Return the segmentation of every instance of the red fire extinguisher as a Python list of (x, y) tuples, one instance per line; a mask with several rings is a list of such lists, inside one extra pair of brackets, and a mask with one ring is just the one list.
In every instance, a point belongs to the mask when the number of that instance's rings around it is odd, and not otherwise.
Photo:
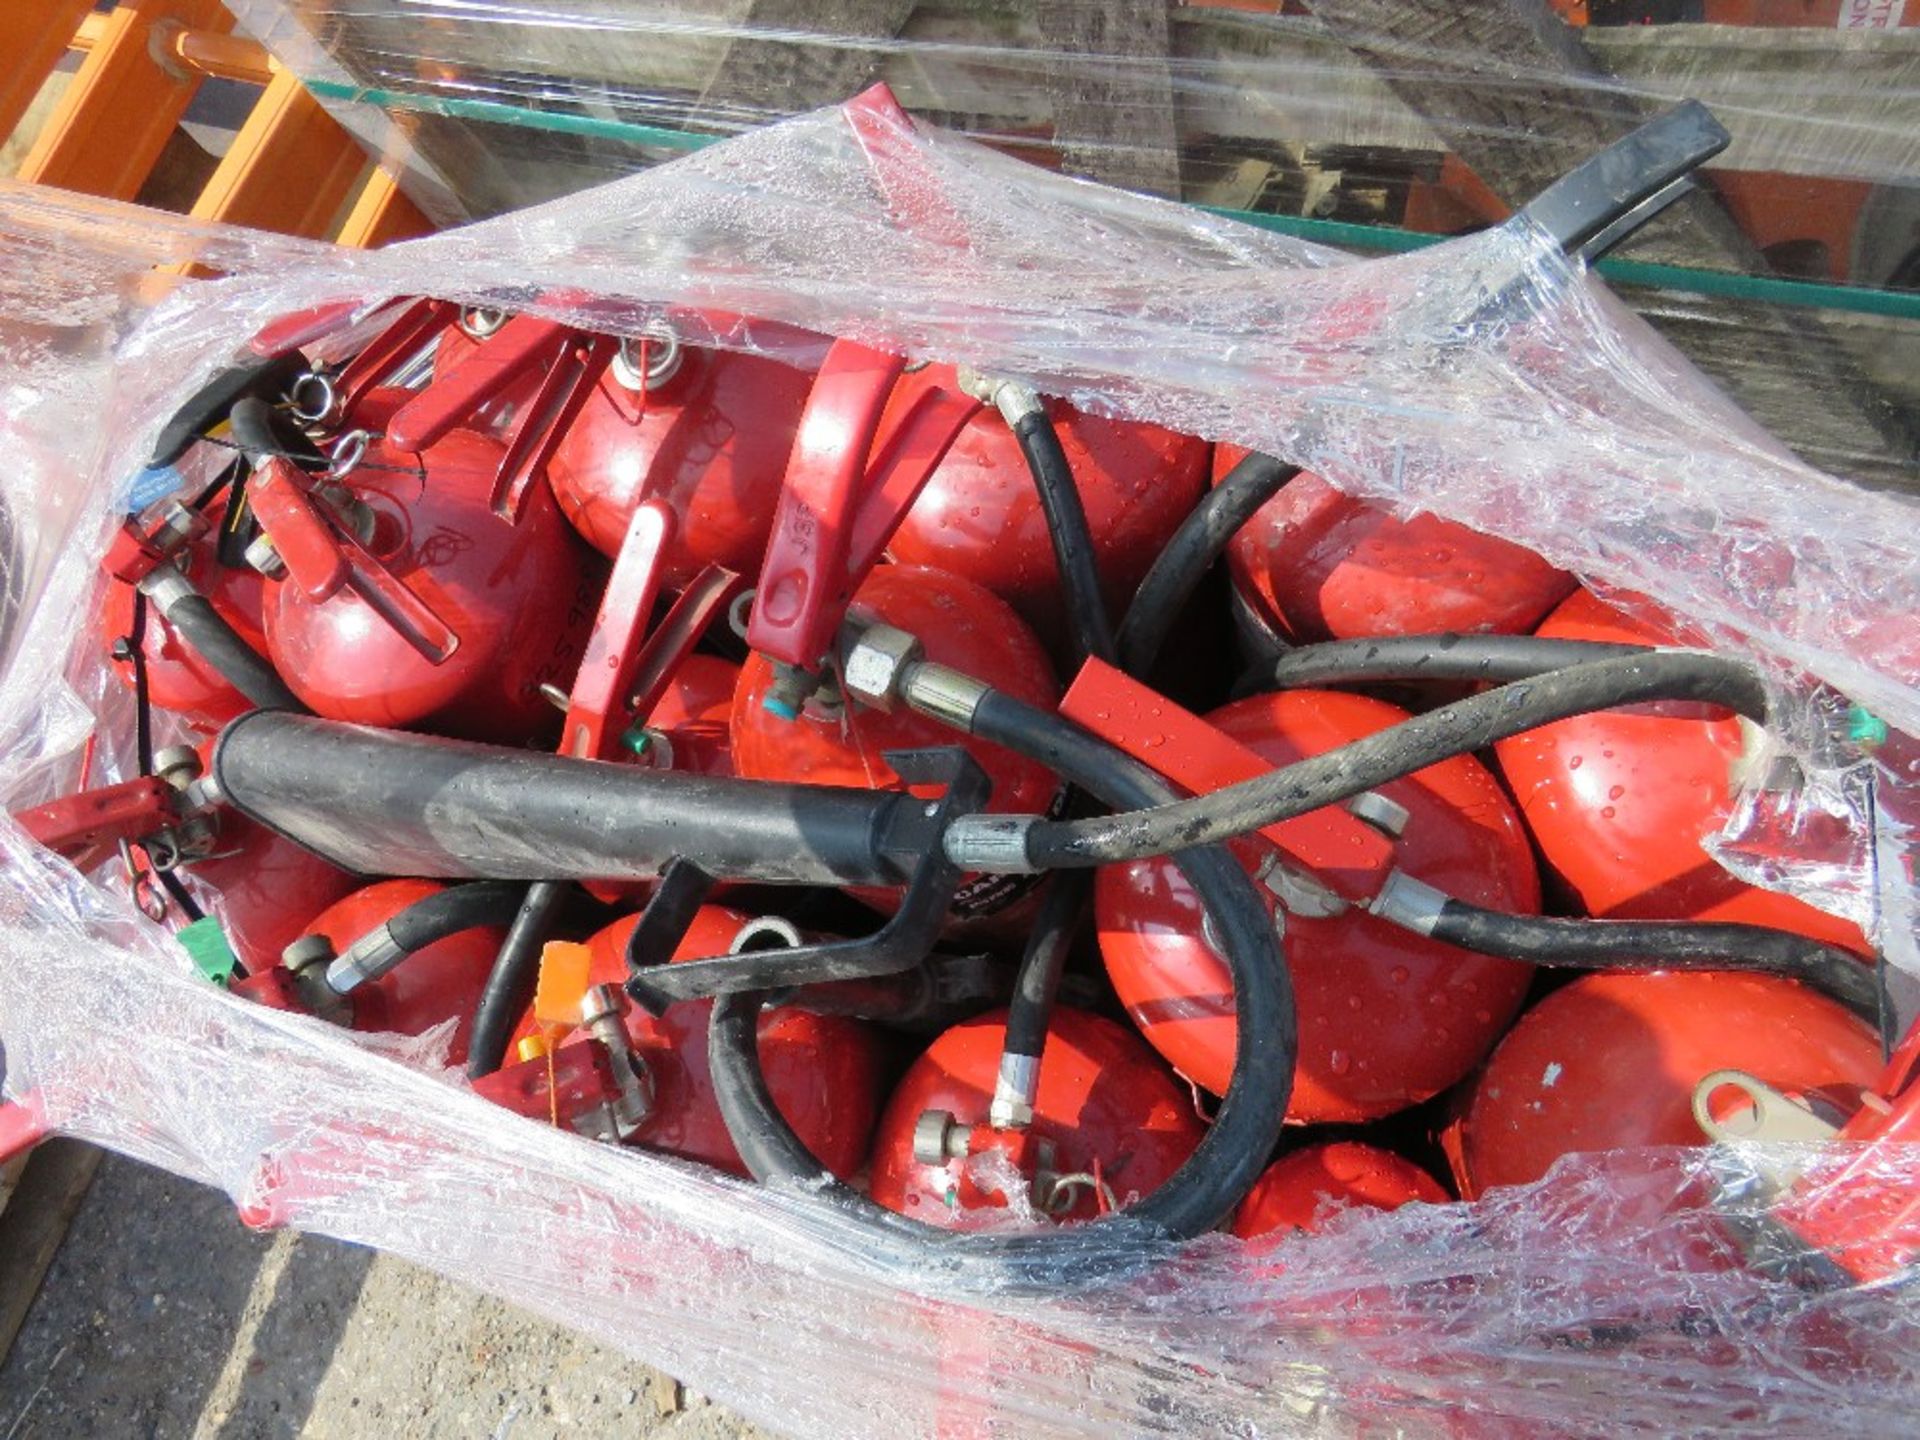
[(1445, 1190), (1421, 1168), (1391, 1151), (1357, 1141), (1332, 1141), (1295, 1150), (1270, 1166), (1255, 1183), (1235, 1215), (1232, 1232), (1244, 1240), (1277, 1232), (1319, 1231), (1331, 1214), (1355, 1207), (1391, 1211), (1413, 1202), (1444, 1204), (1450, 1198)]
[(587, 562), (543, 483), (529, 488), (517, 523), (496, 513), (491, 502), (505, 453), (497, 442), (472, 430), (453, 429), (418, 457), (371, 438), (345, 483), (309, 487), (284, 460), (266, 460), (247, 491), (271, 550), (265, 614), (266, 642), (275, 667), (303, 702), (325, 717), (393, 727), (420, 727), (468, 738), (525, 741), (554, 722), (540, 686), (571, 682), (593, 615), (601, 568)]
[(454, 1022), (448, 1058), (455, 1065), (465, 1060), (473, 1013), (523, 888), (491, 881), (451, 887), (424, 880), (383, 880), (355, 891), (318, 914), (283, 952), (282, 963), (233, 984), (234, 991), (279, 1008), (303, 1009), (362, 1031), (419, 1035), (446, 1021)]
[(1045, 1043), (1030, 1124), (1021, 1129), (990, 1129), (987, 1111), (1006, 1038), (1005, 1011), (990, 1012), (945, 1031), (909, 1069), (890, 1098), (875, 1134), (871, 1166), (871, 1197), (882, 1206), (929, 1224), (960, 1230), (1004, 1220), (1007, 1209), (1053, 1219), (1086, 1219), (1124, 1207), (1130, 1196), (1149, 1194), (1186, 1161), (1204, 1130), (1189, 1093), (1135, 1037), (1109, 1019), (1057, 1006)]
[[(887, 551), (899, 563), (937, 567), (979, 583), (1010, 603), (1042, 635), (1057, 642), (1067, 629), (1060, 605), (1063, 587), (1044, 510), (1016, 437), (1000, 413), (985, 409), (968, 421), (894, 534)], [(1044, 400), (1086, 515), (1106, 602), (1119, 612), (1173, 532), (1205, 491), (1209, 444), (1153, 425), (1092, 417), (1059, 400)], [(931, 366), (935, 384), (958, 386), (950, 367)]]
[[(1576, 585), (1574, 579), (1526, 548), (1427, 514), (1401, 520), (1384, 508), (1343, 493), (1316, 475), (1304, 472), (1287, 483), (1234, 537), (1227, 552), (1236, 591), (1255, 617), (1288, 643), (1443, 631), (1519, 633), (1532, 629)], [(1247, 454), (1243, 449), (1222, 444), (1215, 449), (1216, 482)]]
[[(777, 1107), (818, 1158), (838, 1175), (851, 1176), (863, 1163), (877, 1110), (887, 1047), (879, 1032), (856, 1019), (815, 1013), (797, 1004), (763, 1012), (759, 1024), (759, 1048), (765, 1076)], [(651, 1089), (650, 1110), (623, 1138), (629, 1143), (694, 1159), (741, 1176), (747, 1175), (722, 1118), (707, 1067), (709, 1000), (674, 1005), (658, 1018), (630, 1005), (621, 1007), (625, 1041)], [(578, 1051), (595, 1038), (585, 1027), (548, 1049), (541, 1022), (529, 1011), (516, 1034), (524, 1058), (476, 1084), (483, 1094), (543, 1119), (558, 1110), (562, 1124), (576, 1119), (549, 1088), (552, 1075), (577, 1068)], [(792, 944), (799, 937), (784, 922), (764, 922), (722, 906), (701, 906), (674, 957), (676, 961), (729, 953), (734, 945), (756, 943), (755, 936)], [(587, 944), (586, 986), (619, 988), (628, 976), (627, 949), (640, 917), (628, 916), (599, 931)], [(595, 1098), (590, 1087), (569, 1096), (572, 1103)]]
[[(1871, 950), (1856, 926), (1785, 895), (1757, 889), (1724, 870), (1702, 847), (1732, 811), (1736, 772), (1748, 750), (1749, 729), (1741, 719), (1710, 705), (1667, 703), (1596, 711), (1516, 735), (1495, 746), (1498, 761), (1545, 860), (1587, 914), (1606, 918), (1733, 920), (1785, 929), (1868, 954)], [(1567, 599), (1537, 631), (1541, 637), (1648, 645), (1677, 644), (1666, 623), (1627, 614), (1583, 589)]]
[[(136, 685), (133, 651), (136, 643), (141, 653), (149, 702), (157, 709), (177, 714), (197, 728), (211, 730), (251, 708), (251, 703), (151, 606), (144, 606), (136, 628), (136, 587), (120, 578), (108, 578), (101, 601), (101, 628), (109, 646), (115, 674), (132, 690)], [(181, 523), (188, 527), (170, 561), (212, 606), (216, 613), (256, 650), (264, 648), (262, 576), (249, 566), (219, 563), (219, 535), (228, 517), (228, 500), (225, 494), (215, 497), (200, 513), (173, 502)]]
[[(1298, 1010), (1300, 1046), (1289, 1118), (1296, 1122), (1369, 1120), (1416, 1104), (1453, 1084), (1478, 1063), (1518, 1010), (1531, 979), (1528, 968), (1431, 941), (1367, 913), (1365, 898), (1387, 866), (1477, 904), (1537, 914), (1540, 893), (1532, 856), (1517, 816), (1493, 777), (1471, 757), (1459, 756), (1388, 783), (1342, 812), (1323, 811), (1314, 829), (1249, 836), (1235, 844), (1242, 861), (1259, 877), (1282, 932)], [(1172, 862), (1157, 857), (1104, 868), (1096, 881), (1096, 916), (1102, 955), (1116, 991), (1145, 1036), (1181, 1073), (1212, 1093), (1224, 1093), (1231, 1073), (1235, 1031), (1232, 985), (1203, 928), (1198, 900)], [(1065, 713), (1192, 789), (1204, 789), (1335, 749), (1407, 718), (1403, 710), (1367, 697), (1306, 690), (1248, 697), (1198, 720), (1162, 700), (1137, 716), (1117, 679), (1091, 689), (1091, 666), (1068, 696)], [(1250, 768), (1230, 775), (1206, 768), (1231, 752)], [(1377, 847), (1372, 876), (1341, 878)]]
[[(888, 713), (843, 701), (831, 690), (820, 692), (791, 720), (777, 713), (766, 704), (777, 677), (773, 666), (757, 652), (746, 661), (733, 702), (731, 730), (734, 765), (742, 778), (889, 789), (908, 788), (883, 757), (886, 752), (956, 744), (954, 731), (900, 707)], [(1051, 665), (1038, 639), (1007, 603), (973, 582), (935, 569), (883, 564), (875, 569), (856, 594), (852, 613), (918, 636), (926, 658), (973, 675), (1033, 705), (1051, 709), (1059, 697)], [(978, 739), (959, 739), (992, 781), (991, 810), (1013, 813), (1046, 811), (1059, 788), (1051, 773), (1034, 761)], [(957, 920), (989, 919), (1033, 892), (1027, 877), (973, 877), (963, 887), (952, 911)]]
[(1847, 1114), (1880, 1069), (1880, 1049), (1873, 1029), (1832, 1000), (1792, 981), (1760, 975), (1697, 971), (1587, 975), (1556, 991), (1522, 1016), (1475, 1079), (1443, 1141), (1463, 1197), (1473, 1198), (1494, 1187), (1538, 1180), (1563, 1154), (1659, 1145), (1698, 1145), (1706, 1139), (1693, 1112), (1694, 1091), (1702, 1078), (1721, 1070), (1747, 1071), (1780, 1091), (1816, 1099), (1827, 1091)]
[(668, 589), (683, 588), (703, 564), (716, 564), (750, 577), (758, 573), (795, 434), (813, 379), (811, 372), (765, 356), (695, 347), (661, 335), (625, 342), (553, 453), (547, 470), (560, 507), (582, 535), (604, 554), (617, 555), (634, 510), (647, 498), (667, 503), (678, 520), (664, 575)]

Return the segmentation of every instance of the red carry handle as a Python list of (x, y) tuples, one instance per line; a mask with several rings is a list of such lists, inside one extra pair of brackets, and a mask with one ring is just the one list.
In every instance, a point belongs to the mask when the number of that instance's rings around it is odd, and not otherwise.
[(894, 382), (905, 369), (906, 359), (841, 339), (832, 345), (812, 387), (795, 440), (766, 553), (747, 637), (748, 645), (774, 659), (809, 669), (820, 660), (837, 628), (854, 581), (848, 571), (854, 512), (862, 498), (868, 457)]
[(810, 670), (828, 651), (853, 595), (950, 447), (982, 402), (915, 376), (902, 381), (905, 359), (842, 339), (833, 343), (809, 396), (789, 462), (747, 634), (748, 645), (773, 659)]
[(317, 601), (325, 601), (343, 588), (350, 589), (432, 664), (444, 663), (458, 649), (459, 636), (427, 603), (410, 589), (343, 524), (332, 508), (313, 499), (311, 477), (281, 457), (267, 457), (256, 468), (248, 488), (248, 500), (261, 527), (287, 565), (289, 579)]

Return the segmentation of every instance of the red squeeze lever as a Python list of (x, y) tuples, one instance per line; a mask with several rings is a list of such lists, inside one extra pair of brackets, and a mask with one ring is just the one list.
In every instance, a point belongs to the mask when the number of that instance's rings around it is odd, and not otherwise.
[(980, 401), (911, 376), (894, 392), (907, 364), (903, 358), (840, 339), (832, 344), (807, 401), (788, 467), (748, 631), (748, 645), (777, 661), (809, 671), (829, 649), (855, 590), (877, 562), (886, 543), (962, 429), (981, 407)]
[(419, 454), (532, 372), (544, 372), (538, 388), (514, 422), (497, 473), (491, 505), (501, 517), (516, 521), (524, 507), (526, 494), (619, 349), (618, 338), (576, 331), (562, 324), (521, 314), (507, 321), (492, 337), (474, 347), (459, 363), (398, 410), (387, 426), (388, 441), (399, 449)]
[(569, 698), (561, 753), (579, 758), (612, 759), (626, 730), (656, 707), (680, 664), (709, 625), (742, 587), (742, 577), (714, 564), (703, 567), (651, 634), (646, 631), (660, 590), (663, 556), (677, 526), (673, 510), (663, 502), (649, 499), (637, 507), (605, 591)]
[(327, 600), (344, 588), (352, 590), (431, 663), (442, 664), (458, 649), (459, 637), (433, 609), (402, 582), (347, 529), (331, 507), (314, 499), (311, 478), (283, 457), (266, 457), (257, 467), (246, 491), (249, 505), (286, 566), (289, 579), (315, 601)]
[(459, 308), (450, 302), (424, 299), (405, 305), (386, 328), (346, 365), (332, 384), (332, 399), (326, 414), (315, 417), (329, 424), (351, 416), (368, 393), (384, 384), (457, 316)]
[[(1196, 795), (1269, 773), (1274, 767), (1250, 749), (1106, 663), (1090, 658), (1060, 704), (1060, 713)], [(1335, 804), (1265, 827), (1259, 832), (1299, 866), (1309, 870), (1344, 900), (1363, 904), (1378, 893), (1393, 865), (1393, 844), (1384, 834)]]

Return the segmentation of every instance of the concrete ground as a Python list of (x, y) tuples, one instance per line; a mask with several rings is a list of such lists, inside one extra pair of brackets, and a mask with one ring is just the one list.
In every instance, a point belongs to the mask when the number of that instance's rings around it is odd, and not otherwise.
[(116, 1156), (105, 1158), (0, 1373), (0, 1440), (73, 1440), (97, 1436), (235, 1440), (380, 1436), (424, 1440), (531, 1440), (580, 1435), (728, 1440), (762, 1433), (665, 1376), (577, 1335), (405, 1263), (323, 1238), (249, 1232), (239, 1224), (225, 1195)]

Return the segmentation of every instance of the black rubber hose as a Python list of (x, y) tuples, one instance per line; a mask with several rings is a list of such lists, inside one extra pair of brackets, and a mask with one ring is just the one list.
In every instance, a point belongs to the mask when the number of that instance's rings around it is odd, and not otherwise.
[(396, 947), (410, 954), (451, 935), (475, 928), (508, 925), (521, 909), (524, 887), (509, 881), (477, 881), (445, 888), (412, 904), (384, 923)]
[(1009, 1010), (1003, 1053), (1039, 1059), (1043, 1052), (1056, 995), (1078, 924), (1085, 910), (1091, 887), (1091, 872), (1072, 872), (1053, 877), (1052, 887), (1036, 917), (1024, 949)]
[(361, 984), (380, 978), (421, 950), (452, 935), (482, 927), (508, 926), (520, 908), (526, 886), (513, 881), (481, 880), (444, 888), (414, 902), (351, 943), (327, 967), (327, 982), (334, 991), (344, 994)]
[(1055, 427), (1043, 407), (1020, 416), (1011, 427), (1032, 476), (1045, 519), (1064, 590), (1078, 656), (1092, 656), (1112, 664), (1116, 658), (1115, 641), (1102, 590), (1095, 546), (1081, 497)]
[(1479, 953), (1546, 967), (1619, 970), (1707, 970), (1754, 972), (1781, 976), (1808, 984), (1878, 1023), (1881, 1001), (1873, 967), (1852, 952), (1787, 931), (1742, 923), (1578, 919), (1514, 915), (1488, 910), (1448, 897), (1425, 932), (1437, 940)]
[(307, 469), (325, 466), (329, 461), (290, 420), (283, 420), (273, 407), (257, 396), (248, 396), (235, 403), (228, 417), (233, 442), (252, 465), (257, 467), (264, 458), (283, 457)]
[(1160, 855), (1227, 840), (1345, 799), (1425, 767), (1555, 721), (1598, 710), (1659, 700), (1712, 703), (1761, 722), (1766, 718), (1766, 690), (1758, 672), (1743, 663), (1706, 653), (1674, 651), (1627, 656), (1571, 667), (1478, 694), (1415, 717), (1340, 748), (1198, 797), (1140, 810), (1080, 820), (1035, 822), (1025, 836), (1025, 860), (1033, 869), (1084, 868)]
[(168, 596), (158, 604), (164, 618), (178, 636), (251, 703), (260, 708), (309, 713), (267, 660), (226, 621), (203, 594), (185, 592)]
[(229, 415), (236, 404), (246, 398), (286, 391), (307, 369), (309, 363), (297, 350), (278, 356), (247, 361), (218, 372), (187, 400), (163, 428), (148, 464), (155, 468), (173, 464), (195, 441)]
[[(710, 1022), (710, 1068), (723, 1118), (745, 1164), (763, 1182), (790, 1184), (862, 1226), (859, 1253), (884, 1267), (904, 1266), (926, 1281), (944, 1267), (948, 1279), (1008, 1293), (1042, 1294), (1124, 1278), (1170, 1253), (1172, 1242), (1209, 1231), (1231, 1214), (1260, 1172), (1278, 1138), (1291, 1089), (1297, 1044), (1292, 992), (1275, 928), (1246, 871), (1225, 847), (1204, 845), (1173, 857), (1205, 905), (1232, 977), (1237, 1015), (1235, 1068), (1214, 1122), (1186, 1163), (1160, 1187), (1127, 1210), (1079, 1225), (1028, 1234), (944, 1232), (883, 1209), (831, 1175), (800, 1141), (773, 1102), (758, 1060), (756, 1023), (764, 995), (723, 995), (716, 1000)], [(1057, 716), (989, 690), (974, 711), (972, 732), (1037, 759), (1109, 805), (1137, 806), (1159, 802), (1173, 792), (1154, 772)]]
[(1285, 484), (1299, 474), (1301, 468), (1257, 452), (1249, 452), (1200, 500), (1161, 552), (1136, 591), (1117, 637), (1120, 667), (1130, 674), (1141, 675), (1153, 664), (1182, 609), (1232, 538)]
[(533, 1000), (538, 983), (540, 957), (568, 888), (565, 882), (538, 881), (526, 887), (507, 934), (491, 968), (475, 1010), (470, 1035), (466, 1068), (469, 1079), (479, 1079), (496, 1071), (502, 1066), (513, 1030)]
[(1531, 636), (1468, 634), (1451, 632), (1335, 641), (1302, 647), (1277, 657), (1261, 688), (1287, 689), (1394, 681), (1433, 681), (1510, 683), (1596, 660), (1651, 653), (1652, 646)]

